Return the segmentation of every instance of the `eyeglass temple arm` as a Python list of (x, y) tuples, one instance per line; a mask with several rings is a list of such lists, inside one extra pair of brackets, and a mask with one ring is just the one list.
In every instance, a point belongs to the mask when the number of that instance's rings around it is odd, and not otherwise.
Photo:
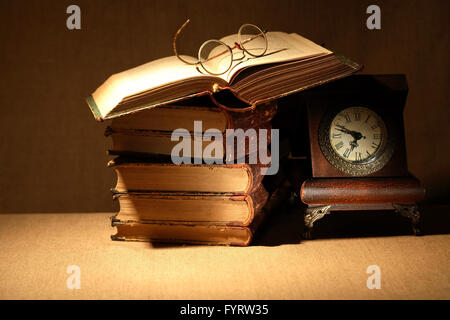
[[(242, 43), (244, 44), (256, 38), (257, 38), (262, 35), (264, 35), (268, 32), (266, 30), (262, 30), (262, 34), (259, 34), (252, 37), (243, 41)], [(240, 45), (237, 47), (241, 49), (240, 46)], [(235, 45), (239, 45), (236, 43), (235, 41)]]
[(190, 21), (190, 19), (187, 19), (185, 23), (178, 29), (174, 36), (173, 41), (173, 49), (176, 57), (183, 62), (190, 65), (196, 65), (197, 63), (188, 62), (179, 55), (176, 46), (176, 42), (177, 38), (181, 32), (187, 25)]

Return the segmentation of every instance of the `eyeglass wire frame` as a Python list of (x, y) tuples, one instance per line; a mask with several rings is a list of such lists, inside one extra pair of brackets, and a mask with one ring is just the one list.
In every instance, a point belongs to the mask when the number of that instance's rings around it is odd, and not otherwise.
[[(232, 67), (232, 62), (239, 59), (233, 59), (233, 50), (237, 48), (243, 51), (253, 57), (260, 57), (264, 55), (267, 51), (268, 47), (268, 41), (266, 35), (265, 37), (266, 31), (261, 30), (258, 26), (251, 24), (244, 24), (239, 28), (238, 35), (238, 39), (239, 43), (236, 41), (233, 47), (231, 47), (222, 41), (215, 39), (208, 40), (203, 43), (199, 49), (198, 54), (198, 62), (191, 62), (186, 60), (180, 56), (177, 50), (176, 45), (176, 41), (178, 37), (181, 32), (187, 25), (191, 21), (188, 18), (185, 23), (178, 29), (173, 38), (173, 49), (176, 57), (181, 61), (187, 64), (196, 66), (201, 65), (204, 70), (208, 73), (214, 75), (220, 75), (225, 73)], [(209, 60), (213, 59), (228, 52), (231, 57), (230, 64), (226, 70), (222, 72), (218, 73), (212, 72), (206, 68), (202, 62), (201, 54), (202, 50), (205, 46), (212, 42), (216, 42), (228, 49), (208, 59)], [(264, 40), (264, 48), (263, 52), (259, 54), (255, 54), (246, 49), (244, 45), (254, 39), (260, 37), (261, 35)], [(259, 33), (253, 37), (243, 40), (241, 32), (246, 27), (252, 27), (259, 31)]]

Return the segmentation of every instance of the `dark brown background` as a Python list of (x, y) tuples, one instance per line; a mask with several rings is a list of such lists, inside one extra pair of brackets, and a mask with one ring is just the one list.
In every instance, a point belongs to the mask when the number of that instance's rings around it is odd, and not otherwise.
[[(364, 73), (406, 73), (410, 90), (405, 112), (406, 139), (410, 171), (420, 178), (428, 190), (428, 201), (435, 202), (447, 201), (450, 176), (450, 163), (449, 58), (449, 1), (264, 1), (260, 0), (248, 1), (112, 1), (108, 0), (82, 1), (2, 1), (0, 5), (0, 37), (1, 41), (0, 124), (0, 212), (55, 212), (110, 211), (116, 208), (108, 191), (115, 181), (114, 173), (105, 166), (107, 159), (105, 152), (110, 142), (103, 135), (105, 124), (96, 123), (84, 99), (110, 75), (161, 57), (172, 55), (171, 40), (176, 29), (189, 17), (193, 21), (184, 34), (184, 52), (193, 55), (203, 40), (234, 33), (242, 23), (249, 22), (259, 25), (268, 30), (295, 32), (365, 65)], [(366, 7), (374, 2), (381, 7), (381, 30), (367, 30), (366, 25)], [(66, 25), (66, 9), (71, 3), (81, 6), (81, 30), (67, 30)]]

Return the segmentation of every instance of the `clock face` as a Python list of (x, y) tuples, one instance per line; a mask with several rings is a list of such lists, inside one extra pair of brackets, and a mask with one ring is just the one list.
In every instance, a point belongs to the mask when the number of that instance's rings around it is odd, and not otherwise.
[(383, 150), (385, 146), (387, 138), (387, 131), (384, 121), (373, 111), (364, 107), (350, 107), (341, 111), (335, 116), (330, 125), (329, 136), (330, 143), (333, 150), (339, 157), (345, 161), (352, 163), (364, 163), (376, 158)]
[(323, 118), (319, 127), (319, 143), (322, 153), (331, 165), (345, 173), (354, 176), (364, 176), (380, 170), (389, 162), (394, 150), (395, 141), (394, 137), (389, 135), (389, 127), (380, 115), (372, 109), (364, 106), (352, 106), (329, 112)]

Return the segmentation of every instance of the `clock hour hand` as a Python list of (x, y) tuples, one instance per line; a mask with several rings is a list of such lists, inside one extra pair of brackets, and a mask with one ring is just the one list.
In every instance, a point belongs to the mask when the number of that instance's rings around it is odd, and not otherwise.
[(351, 142), (350, 143), (351, 150), (349, 151), (351, 152), (357, 147), (359, 146), (356, 139)]

